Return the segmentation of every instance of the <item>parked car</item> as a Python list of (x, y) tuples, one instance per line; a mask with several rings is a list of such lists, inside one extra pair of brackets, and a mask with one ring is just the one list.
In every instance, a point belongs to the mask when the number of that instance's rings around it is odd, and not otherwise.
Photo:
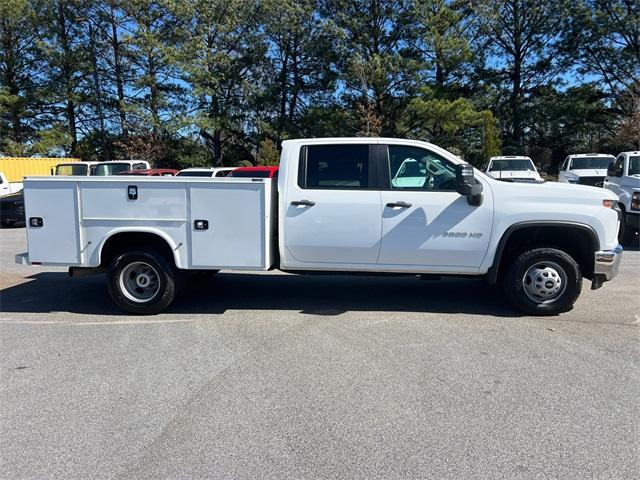
[(279, 166), (255, 166), (251, 167), (241, 167), (234, 169), (234, 171), (229, 174), (229, 177), (240, 178), (277, 178), (278, 170)]
[(485, 170), (488, 175), (499, 180), (513, 182), (526, 182), (533, 183), (538, 182), (540, 183), (544, 181), (539, 174), (531, 158), (524, 156), (499, 156), (495, 157), (491, 157)]
[(573, 154), (566, 157), (560, 167), (558, 177), (558, 182), (567, 183), (571, 183), (591, 186), (602, 187), (606, 176), (608, 166), (615, 161), (615, 156), (604, 154), (591, 153), (589, 154)]
[(124, 171), (137, 170), (146, 170), (150, 169), (150, 165), (148, 161), (125, 160), (98, 162), (90, 168), (90, 175), (95, 176), (105, 176), (116, 175)]
[(640, 235), (640, 151), (621, 152), (614, 163), (609, 166), (604, 183), (604, 187), (618, 196), (618, 204), (622, 214), (620, 229), (620, 239), (625, 243), (629, 243), (638, 242), (638, 235)]
[[(15, 256), (18, 263), (69, 265), (71, 275), (106, 271), (108, 289), (113, 300), (121, 309), (134, 314), (156, 314), (172, 304), (185, 273), (228, 269), (245, 271), (279, 269), (298, 273), (339, 272), (374, 274), (455, 275), (482, 277), (490, 284), (501, 284), (510, 303), (525, 314), (552, 315), (571, 309), (580, 294), (584, 276), (595, 290), (616, 276), (623, 251), (617, 240), (618, 218), (617, 197), (608, 189), (562, 185), (552, 182), (536, 184), (502, 182), (475, 170), (450, 152), (429, 143), (412, 140), (361, 137), (357, 138), (286, 140), (282, 145), (280, 178), (275, 182), (275, 168), (263, 168), (266, 178), (231, 177), (223, 181), (203, 182), (174, 176), (160, 183), (140, 176), (132, 186), (130, 178), (114, 176), (101, 181), (98, 189), (94, 179), (25, 179), (28, 252)], [(391, 181), (408, 158), (424, 165), (422, 187), (394, 185)]]
[(91, 175), (95, 165), (101, 162), (91, 161), (86, 162), (82, 162), (62, 163), (55, 166), (52, 170), (52, 175), (59, 176), (87, 176)]
[(178, 170), (172, 169), (146, 169), (142, 170), (129, 170), (118, 173), (118, 175), (125, 175), (146, 176), (175, 176), (178, 172)]
[(228, 176), (235, 168), (229, 167), (219, 167), (213, 168), (195, 167), (187, 168), (179, 171), (175, 176), (186, 177), (214, 177), (219, 178)]
[(25, 219), (24, 196), (22, 189), (21, 191), (0, 197), (0, 223), (3, 226), (10, 226), (18, 224), (24, 224)]

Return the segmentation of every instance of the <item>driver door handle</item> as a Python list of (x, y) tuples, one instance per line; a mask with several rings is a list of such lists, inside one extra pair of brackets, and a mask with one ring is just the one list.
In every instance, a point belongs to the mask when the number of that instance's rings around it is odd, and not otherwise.
[(403, 208), (409, 208), (413, 205), (410, 203), (402, 201), (397, 201), (399, 202), (391, 202), (386, 204), (387, 207), (394, 208), (398, 207)]
[(314, 206), (315, 204), (315, 202), (307, 200), (301, 200), (297, 201), (292, 201), (291, 204), (293, 206)]

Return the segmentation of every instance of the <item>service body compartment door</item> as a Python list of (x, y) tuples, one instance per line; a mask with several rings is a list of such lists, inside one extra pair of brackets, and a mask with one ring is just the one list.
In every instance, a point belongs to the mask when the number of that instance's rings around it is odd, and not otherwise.
[[(25, 180), (25, 211), (29, 260), (35, 262), (54, 264), (76, 265), (80, 263), (80, 242), (79, 219), (76, 182), (33, 181)], [(42, 218), (42, 226), (29, 226), (29, 218)]]
[[(184, 185), (176, 182), (166, 181), (148, 181), (144, 178), (139, 182), (140, 177), (131, 177), (128, 182), (104, 180), (82, 182), (82, 205), (83, 221), (96, 221), (136, 220), (160, 222), (166, 221), (181, 222), (186, 221), (186, 197)], [(135, 189), (135, 197), (130, 198), (128, 194), (129, 185)]]
[(270, 226), (273, 220), (271, 191), (272, 185), (270, 179), (261, 179), (257, 181), (249, 181), (239, 182), (231, 180), (193, 183), (189, 184), (190, 216), (190, 266), (196, 268), (268, 269), (272, 265)]

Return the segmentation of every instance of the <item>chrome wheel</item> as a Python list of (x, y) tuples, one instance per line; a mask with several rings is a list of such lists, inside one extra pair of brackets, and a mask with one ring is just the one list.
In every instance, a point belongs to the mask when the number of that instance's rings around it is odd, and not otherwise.
[(540, 304), (551, 302), (563, 294), (567, 285), (567, 275), (564, 269), (556, 263), (552, 262), (538, 262), (529, 268), (522, 279), (523, 289), (528, 298), (534, 302)]
[(144, 262), (138, 261), (128, 264), (121, 272), (119, 278), (119, 285), (122, 292), (129, 300), (139, 303), (145, 303), (154, 299), (157, 295), (160, 289), (160, 277), (158, 272), (151, 264)]

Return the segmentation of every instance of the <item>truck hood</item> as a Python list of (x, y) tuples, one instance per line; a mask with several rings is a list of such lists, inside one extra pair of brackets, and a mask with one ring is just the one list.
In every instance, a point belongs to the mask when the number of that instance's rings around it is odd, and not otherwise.
[(492, 182), (492, 188), (506, 192), (506, 189), (511, 189), (516, 196), (524, 195), (539, 199), (542, 197), (549, 199), (554, 199), (559, 202), (558, 208), (562, 208), (561, 205), (563, 198), (572, 202), (579, 200), (615, 200), (618, 198), (612, 191), (603, 188), (567, 183), (552, 182), (538, 183), (526, 183)]
[(640, 188), (640, 175), (633, 175), (631, 176), (627, 176), (627, 177), (623, 179), (622, 184), (624, 186), (632, 188)]
[(496, 179), (530, 179), (541, 180), (541, 178), (537, 172), (531, 171), (494, 171), (487, 174)]
[(608, 174), (606, 169), (580, 169), (578, 170), (571, 170), (568, 172), (578, 177), (604, 177)]

